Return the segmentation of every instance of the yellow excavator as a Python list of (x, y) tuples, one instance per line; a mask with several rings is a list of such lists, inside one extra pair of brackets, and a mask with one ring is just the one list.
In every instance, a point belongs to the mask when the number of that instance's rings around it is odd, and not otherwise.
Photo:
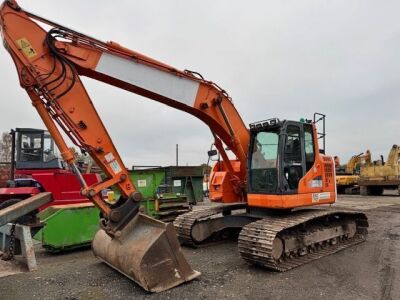
[(391, 148), (388, 155), (386, 162), (383, 160), (383, 156), (381, 156), (381, 160), (368, 165), (362, 166), (359, 181), (360, 191), (361, 195), (382, 195), (385, 189), (398, 190), (400, 195), (400, 146), (395, 144)]
[[(338, 194), (360, 194), (360, 189), (358, 185), (360, 170), (362, 166), (371, 166), (371, 155), (370, 150), (366, 150), (366, 152), (355, 155), (350, 158), (346, 165), (340, 165), (340, 163), (336, 163), (336, 178), (337, 190)], [(336, 162), (339, 157), (335, 157)]]

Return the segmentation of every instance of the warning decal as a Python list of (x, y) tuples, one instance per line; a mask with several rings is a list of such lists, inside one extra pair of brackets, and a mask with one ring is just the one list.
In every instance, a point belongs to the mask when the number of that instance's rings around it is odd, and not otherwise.
[(137, 180), (137, 186), (140, 187), (146, 187), (147, 185), (147, 181), (144, 179), (140, 179), (142, 180)]
[(115, 159), (112, 153), (109, 153), (104, 156), (105, 160), (109, 165), (115, 174), (117, 174), (122, 171), (122, 170), (119, 164)]
[(330, 192), (324, 192), (322, 193), (313, 193), (312, 196), (312, 202), (320, 202), (318, 201), (322, 200), (330, 199)]
[(23, 39), (16, 40), (16, 43), (19, 48), (27, 58), (32, 58), (36, 56), (37, 54), (37, 53), (30, 43), (26, 38), (21, 38)]

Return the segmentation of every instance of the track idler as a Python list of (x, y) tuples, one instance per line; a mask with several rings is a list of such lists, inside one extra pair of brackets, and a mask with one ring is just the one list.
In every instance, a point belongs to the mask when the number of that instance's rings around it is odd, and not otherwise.
[(183, 255), (172, 223), (167, 224), (154, 219), (139, 213), (115, 236), (111, 238), (102, 228), (97, 232), (92, 242), (92, 246), (94, 254), (108, 265), (115, 269), (134, 281), (141, 286), (147, 291), (154, 292), (160, 292), (169, 289), (198, 277), (200, 273), (192, 269)]

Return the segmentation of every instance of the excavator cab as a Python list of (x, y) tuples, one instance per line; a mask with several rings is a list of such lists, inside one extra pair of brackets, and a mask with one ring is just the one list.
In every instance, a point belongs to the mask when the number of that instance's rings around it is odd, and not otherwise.
[(314, 162), (314, 152), (312, 136), (312, 128), (311, 124), (291, 121), (284, 121), (282, 122), (277, 119), (273, 119), (265, 122), (254, 125), (251, 131), (251, 146), (249, 160), (249, 180), (250, 178), (249, 192), (269, 194), (293, 194), (297, 193), (300, 180), (311, 167)]
[(45, 130), (28, 128), (16, 128), (16, 130), (12, 130), (11, 134), (15, 148), (15, 167), (17, 170), (36, 169), (63, 169), (64, 166), (58, 150), (49, 132)]
[[(320, 199), (330, 201), (335, 198), (333, 176), (333, 161), (321, 153), (318, 146), (318, 134), (314, 123), (310, 121), (299, 122), (295, 121), (283, 121), (275, 118), (250, 124), (250, 146), (248, 160), (248, 191), (249, 203), (255, 202), (255, 206), (271, 208), (289, 208), (296, 207), (300, 204), (305, 205), (321, 204)], [(313, 201), (312, 197), (318, 198), (318, 201)]]

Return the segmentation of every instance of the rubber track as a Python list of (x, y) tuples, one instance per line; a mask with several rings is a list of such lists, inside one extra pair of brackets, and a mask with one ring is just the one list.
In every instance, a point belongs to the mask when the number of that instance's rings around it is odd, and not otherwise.
[(193, 247), (197, 247), (196, 241), (193, 241), (191, 234), (192, 227), (195, 223), (197, 221), (201, 219), (211, 217), (220, 213), (224, 210), (222, 205), (208, 208), (201, 209), (189, 212), (178, 216), (173, 223), (179, 240), (181, 245), (184, 245)]
[[(289, 216), (282, 217), (276, 216), (269, 216), (244, 226), (239, 236), (238, 245), (240, 255), (249, 263), (263, 266), (278, 271), (285, 271), (302, 265), (309, 262), (334, 253), (353, 245), (364, 241), (366, 237), (368, 224), (365, 214), (356, 212), (338, 211), (312, 210), (314, 211), (298, 211)], [(272, 244), (276, 236), (284, 230), (293, 229), (299, 225), (311, 221), (315, 224), (318, 219), (323, 220), (328, 216), (337, 216), (356, 219), (357, 231), (353, 238), (347, 240), (339, 241), (334, 245), (330, 245), (316, 251), (300, 256), (297, 255), (288, 257), (284, 257), (276, 261), (272, 256)]]

